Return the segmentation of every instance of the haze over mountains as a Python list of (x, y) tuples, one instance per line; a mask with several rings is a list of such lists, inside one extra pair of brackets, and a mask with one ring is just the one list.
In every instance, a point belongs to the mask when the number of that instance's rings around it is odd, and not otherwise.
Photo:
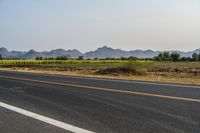
[[(162, 51), (144, 50), (134, 50), (126, 51), (119, 49), (114, 49), (106, 46), (98, 48), (94, 51), (86, 52), (87, 53), (82, 53), (76, 49), (72, 50), (57, 49), (49, 51), (38, 52), (34, 50), (26, 51), (9, 51), (5, 48), (0, 48), (0, 54), (5, 58), (18, 58), (29, 59), (33, 59), (36, 57), (42, 56), (43, 57), (50, 57), (67, 56), (73, 58), (77, 58), (80, 56), (85, 56), (83, 57), (87, 59), (100, 58), (102, 59), (107, 58), (112, 58), (129, 57), (131, 56), (141, 58), (150, 58), (158, 55), (159, 52), (163, 52)], [(195, 49), (197, 50), (185, 52), (181, 51), (174, 51), (176, 52), (180, 53), (183, 56), (187, 57), (192, 56), (193, 53), (200, 53), (200, 49)], [(169, 51), (169, 52), (173, 52), (173, 51)]]

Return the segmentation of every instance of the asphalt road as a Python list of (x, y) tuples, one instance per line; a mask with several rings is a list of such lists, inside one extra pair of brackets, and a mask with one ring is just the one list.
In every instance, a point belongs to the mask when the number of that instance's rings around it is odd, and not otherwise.
[[(185, 133), (200, 133), (200, 86), (195, 86), (146, 82), (126, 81), (102, 79), (52, 75), (36, 74), (0, 71), (0, 103), (3, 103), (53, 119), (88, 131), (103, 133)], [(71, 129), (67, 130), (47, 122), (36, 119), (15, 111), (15, 109), (8, 109), (0, 105), (0, 133), (61, 133), (73, 131)]]

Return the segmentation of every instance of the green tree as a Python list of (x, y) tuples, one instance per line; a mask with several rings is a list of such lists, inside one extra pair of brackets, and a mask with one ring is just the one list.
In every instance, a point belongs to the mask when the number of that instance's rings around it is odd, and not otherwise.
[(3, 60), (3, 58), (1, 54), (0, 55), (0, 60)]
[(171, 60), (169, 52), (163, 52), (163, 59), (161, 60), (166, 61), (167, 61)]
[(199, 59), (199, 55), (197, 53), (193, 53), (192, 57), (193, 61), (198, 61)]
[(198, 61), (200, 61), (200, 54), (199, 52), (199, 57)]
[(184, 61), (191, 61), (191, 57), (183, 57), (179, 60)]
[(36, 57), (35, 60), (43, 60), (43, 57)]
[(66, 56), (59, 56), (55, 58), (57, 59), (55, 60), (68, 60), (68, 57)]
[(170, 54), (170, 56), (173, 62), (174, 61), (180, 61), (181, 56), (180, 55), (179, 53), (175, 52), (174, 52)]
[(156, 55), (154, 58), (154, 60), (158, 61), (162, 61), (163, 55), (163, 53), (159, 53), (157, 57)]
[(159, 61), (170, 61), (171, 59), (169, 52), (162, 52), (157, 55), (159, 56), (154, 57), (154, 60)]
[(129, 59), (127, 60), (137, 60), (139, 58), (131, 56), (127, 58)]
[(83, 60), (85, 58), (83, 56), (79, 56), (78, 59), (79, 60)]

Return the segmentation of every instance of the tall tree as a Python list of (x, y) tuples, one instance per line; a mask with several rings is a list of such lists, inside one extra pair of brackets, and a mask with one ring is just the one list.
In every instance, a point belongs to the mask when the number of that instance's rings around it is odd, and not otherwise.
[(79, 60), (83, 60), (85, 58), (83, 56), (79, 56), (78, 59)]
[(195, 52), (192, 56), (193, 61), (198, 61), (199, 59), (199, 55), (196, 53)]
[(163, 52), (163, 59), (161, 60), (165, 61), (169, 61), (170, 60), (170, 56), (169, 52)]
[(199, 57), (198, 61), (200, 61), (200, 54), (199, 52)]
[(180, 61), (181, 55), (179, 53), (175, 52), (174, 52), (170, 54), (170, 56), (173, 62), (174, 61)]
[(0, 55), (0, 60), (4, 59), (3, 58), (1, 54)]

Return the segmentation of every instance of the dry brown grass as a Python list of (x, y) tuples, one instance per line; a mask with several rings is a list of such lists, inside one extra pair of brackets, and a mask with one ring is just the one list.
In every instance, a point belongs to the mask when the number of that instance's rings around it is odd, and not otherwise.
[(200, 75), (196, 75), (185, 73), (177, 73), (160, 72), (154, 73), (156, 72), (150, 72), (144, 75), (136, 75), (126, 74), (116, 73), (102, 74), (98, 74), (96, 70), (79, 70), (73, 71), (59, 70), (59, 71), (56, 69), (39, 69), (33, 68), (35, 69), (29, 68), (0, 68), (0, 70), (14, 71), (25, 72), (37, 73), (50, 74), (66, 75), (79, 76), (93, 77), (104, 78), (118, 79), (127, 80), (147, 81), (157, 82), (172, 83), (189, 84), (200, 85)]

